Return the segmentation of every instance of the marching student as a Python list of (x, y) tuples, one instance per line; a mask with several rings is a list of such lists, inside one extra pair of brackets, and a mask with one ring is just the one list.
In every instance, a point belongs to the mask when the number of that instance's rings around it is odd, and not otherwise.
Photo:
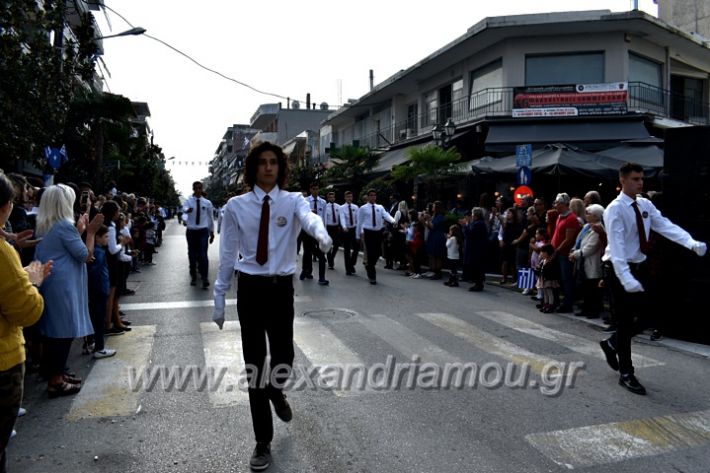
[(345, 203), (340, 208), (340, 221), (342, 230), (341, 235), (343, 246), (344, 261), (346, 270), (346, 275), (354, 275), (359, 251), (359, 240), (356, 236), (356, 231), (358, 219), (358, 205), (352, 203), (353, 195), (351, 191), (346, 191), (344, 195)]
[(366, 255), (367, 262), (366, 267), (368, 278), (371, 285), (377, 284), (375, 266), (382, 253), (382, 247), (383, 233), (385, 226), (385, 221), (393, 225), (395, 220), (381, 205), (376, 204), (377, 194), (374, 189), (369, 189), (367, 193), (367, 203), (362, 206), (358, 211), (357, 225), (356, 230), (356, 237), (363, 245)]
[[(225, 309), (225, 294), (229, 291), (236, 268), (238, 274), (237, 287), (237, 308), (240, 325), (245, 365), (254, 369), (247, 370), (249, 399), (256, 444), (250, 463), (251, 470), (264, 471), (271, 463), (270, 441), (274, 438), (270, 402), (274, 405), (275, 414), (285, 423), (292, 419), (292, 410), (282, 391), (284, 383), (288, 380), (294, 356), (293, 337), (294, 305), (293, 276), (297, 268), (296, 241), (301, 228), (320, 245), (321, 250), (327, 251), (332, 243), (323, 223), (300, 193), (281, 190), (287, 175), (287, 159), (280, 147), (265, 141), (250, 151), (245, 163), (245, 182), (254, 190), (229, 200), (225, 206), (221, 236), (219, 274), (215, 284), (213, 321), (222, 329)], [(270, 366), (266, 367), (267, 337), (269, 342)]]
[[(329, 281), (325, 279), (326, 257), (324, 252), (318, 246), (316, 240), (312, 237), (304, 230), (300, 236), (303, 246), (302, 271), (299, 277), (300, 280), (313, 279), (312, 273), (313, 269), (313, 257), (315, 256), (318, 261), (319, 275), (319, 279), (318, 283), (321, 285), (328, 285)], [(310, 186), (311, 195), (306, 199), (312, 212), (318, 216), (325, 225), (325, 216), (326, 201), (319, 196), (319, 185), (313, 182)]]
[(334, 270), (334, 262), (339, 246), (340, 220), (340, 206), (335, 201), (335, 192), (328, 192), (327, 197), (327, 202), (325, 210), (325, 222), (328, 233), (333, 241), (333, 245), (331, 249), (327, 254), (328, 270)]
[(206, 290), (209, 285), (208, 278), (208, 247), (214, 240), (213, 205), (203, 194), (203, 183), (197, 180), (193, 185), (193, 195), (185, 202), (183, 218), (187, 227), (186, 234), (188, 249), (190, 280), (190, 285), (195, 286), (198, 271), (202, 280), (202, 288)]

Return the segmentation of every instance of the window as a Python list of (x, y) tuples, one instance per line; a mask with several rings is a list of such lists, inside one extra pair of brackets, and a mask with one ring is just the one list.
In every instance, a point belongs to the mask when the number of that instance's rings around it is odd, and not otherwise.
[(434, 125), (437, 121), (438, 95), (438, 91), (434, 90), (425, 95), (424, 103), (425, 107), (425, 121), (422, 126)]
[(416, 134), (418, 130), (418, 106), (417, 102), (412, 104), (408, 105), (407, 115), (407, 119), (406, 130), (412, 130), (411, 133)]
[(471, 72), (470, 78), (469, 110), (482, 110), (492, 104), (502, 102), (502, 86), (503, 82), (502, 75), (502, 62), (500, 59)]
[(526, 77), (525, 82), (526, 86), (562, 85), (571, 84), (604, 83), (604, 52), (591, 52), (587, 53), (530, 56), (526, 56)]
[(633, 53), (629, 53), (629, 74), (628, 78), (629, 82), (630, 101), (631, 105), (646, 108), (659, 113), (665, 113), (665, 103), (663, 89), (663, 79), (662, 64)]

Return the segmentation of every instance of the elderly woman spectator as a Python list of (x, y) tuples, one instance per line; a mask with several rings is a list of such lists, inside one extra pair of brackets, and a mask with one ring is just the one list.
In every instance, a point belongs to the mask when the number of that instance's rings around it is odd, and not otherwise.
[[(42, 314), (44, 302), (37, 289), (51, 269), (51, 261), (44, 266), (37, 262), (32, 263), (24, 270), (17, 253), (0, 235), (0, 269), (2, 273), (0, 280), (0, 390), (4, 393), (0, 397), (0, 471), (6, 471), (6, 457), (5, 450), (15, 423), (23, 396), (23, 387), (25, 354), (22, 327), (34, 324)], [(13, 208), (13, 185), (5, 175), (0, 172), (0, 228), (4, 227)]]
[[(37, 234), (43, 238), (37, 247), (36, 256), (41, 262), (54, 261), (54, 274), (45, 280), (41, 292), (45, 299), (44, 315), (40, 321), (40, 330), (44, 338), (44, 369), (48, 377), (48, 395), (54, 397), (74, 394), (81, 389), (80, 380), (65, 373), (66, 364), (73, 339), (93, 334), (93, 330), (88, 311), (88, 286), (86, 262), (91, 259), (90, 249), (93, 250), (95, 233), (103, 222), (103, 215), (98, 215), (88, 224), (88, 214), (82, 215), (75, 227), (74, 222), (74, 203), (76, 196), (72, 188), (61, 184), (48, 187), (42, 197), (37, 218)], [(86, 244), (82, 241), (81, 236), (86, 231)]]
[[(510, 283), (515, 283), (517, 279), (517, 274), (515, 274), (516, 265), (517, 243), (517, 238), (521, 235), (523, 227), (518, 218), (518, 213), (515, 208), (511, 207), (505, 211), (505, 219), (498, 236), (499, 244), (501, 251), (501, 271), (502, 275), (501, 284), (506, 284), (510, 276)], [(527, 244), (524, 249), (527, 251)]]
[(485, 222), (484, 209), (480, 207), (474, 207), (471, 212), (471, 216), (461, 220), (459, 223), (463, 226), (464, 240), (464, 265), (467, 269), (467, 273), (471, 276), (474, 285), (468, 290), (474, 292), (483, 291), (485, 275), (486, 254), (488, 246), (488, 229)]
[(599, 284), (602, 278), (602, 263), (601, 259), (605, 246), (598, 232), (593, 231), (594, 225), (602, 225), (603, 207), (597, 204), (591, 204), (586, 209), (585, 214), (587, 222), (578, 235), (574, 248), (570, 253), (569, 258), (575, 265), (577, 271), (583, 280), (583, 310), (575, 315), (597, 318), (602, 310), (602, 296)]

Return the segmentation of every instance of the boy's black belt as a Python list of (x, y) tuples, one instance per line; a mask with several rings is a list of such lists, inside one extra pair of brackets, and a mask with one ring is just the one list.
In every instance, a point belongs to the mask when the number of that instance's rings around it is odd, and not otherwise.
[(239, 279), (249, 280), (263, 282), (279, 283), (280, 282), (292, 281), (294, 275), (254, 275), (243, 272), (235, 271)]

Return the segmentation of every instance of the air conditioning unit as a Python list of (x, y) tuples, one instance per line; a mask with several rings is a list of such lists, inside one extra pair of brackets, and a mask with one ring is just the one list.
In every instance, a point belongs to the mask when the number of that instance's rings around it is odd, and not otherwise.
[(416, 133), (414, 129), (409, 128), (407, 129), (406, 130), (406, 138), (412, 138), (416, 136)]
[(402, 129), (398, 131), (398, 136), (400, 140), (403, 140), (407, 138), (408, 136), (408, 130), (406, 129)]

